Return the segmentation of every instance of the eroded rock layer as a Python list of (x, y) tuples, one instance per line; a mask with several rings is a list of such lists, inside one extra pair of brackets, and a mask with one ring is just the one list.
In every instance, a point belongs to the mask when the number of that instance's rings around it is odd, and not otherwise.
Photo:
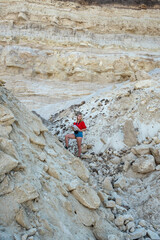
[(159, 66), (160, 32), (160, 9), (143, 9), (139, 10), (131, 9), (120, 9), (115, 6), (87, 6), (72, 2), (42, 1), (11, 1), (8, 5), (8, 1), (0, 0), (1, 9), (0, 20), (0, 60), (1, 78), (6, 81), (6, 87), (12, 90), (20, 100), (22, 100), (30, 109), (39, 108), (48, 104), (76, 98), (80, 96), (87, 95), (111, 82), (123, 81), (129, 79), (133, 81), (137, 79), (138, 73), (143, 70), (143, 74)]

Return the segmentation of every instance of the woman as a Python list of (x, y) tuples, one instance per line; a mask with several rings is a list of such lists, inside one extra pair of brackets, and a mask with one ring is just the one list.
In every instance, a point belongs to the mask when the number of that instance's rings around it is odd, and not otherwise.
[[(81, 146), (83, 135), (83, 131), (86, 131), (86, 126), (82, 118), (82, 114), (80, 113), (78, 113), (77, 118), (77, 122), (74, 122), (73, 125), (76, 125), (78, 127), (78, 131), (75, 131), (74, 134), (67, 134), (65, 137), (65, 139), (66, 147), (64, 148), (68, 149), (68, 142), (71, 137), (71, 139), (75, 139), (77, 140), (78, 152), (78, 157), (82, 156), (81, 155)], [(73, 130), (74, 130), (73, 126), (72, 129)]]

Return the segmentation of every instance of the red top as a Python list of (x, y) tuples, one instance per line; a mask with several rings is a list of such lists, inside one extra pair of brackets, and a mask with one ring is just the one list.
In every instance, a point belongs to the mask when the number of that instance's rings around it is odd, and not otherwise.
[(75, 125), (81, 130), (86, 129), (86, 125), (85, 125), (84, 121), (82, 121), (78, 123), (76, 122), (72, 123)]

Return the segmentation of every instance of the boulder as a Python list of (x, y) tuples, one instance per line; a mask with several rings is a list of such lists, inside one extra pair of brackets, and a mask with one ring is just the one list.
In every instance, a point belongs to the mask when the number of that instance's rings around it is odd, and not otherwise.
[(138, 81), (137, 84), (136, 82), (134, 87), (136, 90), (139, 89), (148, 88), (154, 85), (154, 81), (150, 80), (141, 80), (143, 81)]
[(114, 186), (115, 188), (119, 188), (123, 189), (127, 186), (127, 182), (126, 178), (122, 176), (123, 177), (119, 177), (114, 183)]
[(11, 181), (10, 180), (8, 176), (6, 176), (0, 185), (0, 196), (2, 196), (9, 193), (13, 191), (14, 187), (14, 183)]
[(2, 175), (9, 172), (13, 169), (18, 165), (18, 161), (9, 155), (4, 153), (5, 152), (0, 151), (0, 175)]
[(159, 171), (160, 171), (160, 164), (156, 166), (156, 170)]
[(10, 134), (12, 130), (12, 126), (4, 126), (0, 125), (0, 136), (4, 137), (8, 137), (9, 133)]
[(159, 164), (160, 164), (160, 150), (155, 148), (150, 148), (150, 151), (153, 156), (154, 156), (155, 160), (156, 163)]
[(103, 184), (103, 188), (109, 191), (113, 191), (113, 187), (111, 182), (111, 178), (110, 177), (106, 177), (104, 180)]
[(133, 221), (134, 220), (133, 216), (129, 214), (124, 214), (126, 215), (123, 215), (125, 223), (126, 225), (126, 222)]
[(95, 225), (93, 229), (93, 232), (97, 240), (110, 240), (109, 236), (112, 235), (116, 236), (119, 239), (124, 239), (123, 237), (123, 233), (122, 233), (110, 224), (110, 223), (103, 219), (98, 219), (100, 220), (97, 220)]
[(131, 149), (132, 153), (136, 155), (137, 156), (150, 154), (150, 146), (148, 145), (139, 145), (141, 146), (137, 146)]
[(85, 207), (77, 202), (73, 203), (74, 205), (74, 211), (76, 211), (77, 216), (80, 222), (85, 226), (89, 227), (94, 225), (96, 220), (96, 213), (93, 211)]
[(71, 165), (73, 169), (74, 169), (78, 177), (85, 182), (88, 182), (89, 178), (89, 172), (88, 170), (84, 165), (81, 160), (80, 160), (76, 158), (71, 162)]
[(145, 228), (140, 228), (136, 229), (133, 233), (130, 234), (131, 239), (133, 240), (141, 238), (145, 236), (146, 235), (146, 231)]
[(136, 145), (137, 143), (137, 135), (135, 130), (133, 124), (132, 120), (127, 120), (124, 125), (124, 142), (127, 146), (131, 147)]
[(86, 153), (88, 150), (87, 144), (83, 144), (82, 147), (81, 153), (82, 151), (82, 153)]
[(30, 223), (27, 215), (24, 209), (25, 208), (22, 208), (17, 212), (16, 217), (16, 222), (22, 226), (24, 228), (29, 229), (30, 227)]
[(0, 86), (4, 86), (5, 85), (5, 81), (1, 79), (0, 80)]
[(99, 208), (101, 202), (97, 194), (92, 188), (85, 186), (79, 186), (81, 185), (77, 186), (75, 190), (72, 191), (72, 193), (74, 196), (81, 204), (90, 209), (95, 209)]
[(133, 222), (128, 222), (126, 225), (127, 230), (131, 232), (134, 232), (135, 228), (135, 223)]
[(13, 113), (12, 114), (11, 110), (0, 104), (0, 125), (5, 126), (11, 125), (15, 120)]
[(141, 173), (148, 173), (154, 171), (156, 167), (154, 157), (151, 155), (144, 155), (144, 156), (139, 158), (132, 164), (132, 168), (134, 172)]
[(120, 215), (116, 217), (115, 221), (115, 225), (118, 226), (123, 226), (124, 225), (124, 221), (125, 219), (123, 215)]
[(115, 201), (111, 200), (104, 200), (104, 206), (107, 208), (114, 208), (116, 205)]
[(124, 161), (123, 169), (124, 171), (128, 171), (129, 168), (131, 164), (136, 158), (136, 157), (132, 152), (128, 154), (123, 157), (122, 158), (123, 163)]
[(18, 203), (23, 203), (29, 200), (32, 200), (38, 197), (39, 197), (39, 195), (37, 191), (33, 185), (31, 183), (27, 182), (22, 184), (21, 185), (21, 186), (15, 188), (14, 192), (15, 194), (15, 199), (16, 199)]
[(60, 180), (60, 176), (57, 170), (53, 164), (50, 164), (48, 167), (48, 171), (47, 171), (49, 175), (57, 179), (58, 180)]
[(102, 203), (106, 200), (108, 200), (108, 195), (105, 193), (101, 191), (97, 191), (99, 192), (97, 193)]
[(111, 164), (112, 163), (115, 164), (119, 164), (121, 162), (121, 158), (120, 158), (116, 156), (110, 159)]
[(120, 238), (119, 237), (114, 235), (115, 234), (112, 234), (108, 235), (108, 240), (120, 240)]
[(38, 155), (39, 160), (43, 162), (46, 161), (47, 157), (46, 151), (45, 153), (44, 151), (42, 152)]
[(76, 179), (73, 180), (68, 183), (65, 183), (66, 186), (69, 192), (70, 192), (76, 189), (79, 184), (79, 181)]
[(140, 220), (138, 224), (142, 227), (146, 227), (147, 225), (146, 221), (144, 220)]
[(147, 230), (147, 233), (149, 237), (153, 240), (156, 240), (154, 239), (159, 240), (160, 240), (160, 236), (158, 235), (159, 234), (150, 230)]
[(6, 153), (7, 154), (8, 154), (17, 159), (18, 159), (18, 154), (13, 144), (13, 141), (3, 137), (0, 137), (0, 150)]
[(32, 132), (32, 134), (30, 131), (29, 136), (30, 142), (34, 144), (41, 146), (39, 147), (44, 147), (46, 144), (44, 137), (41, 135), (38, 136), (36, 135)]

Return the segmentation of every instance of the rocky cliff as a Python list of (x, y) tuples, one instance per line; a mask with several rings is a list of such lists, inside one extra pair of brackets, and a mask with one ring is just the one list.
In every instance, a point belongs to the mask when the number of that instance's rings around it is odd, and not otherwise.
[[(157, 208), (159, 205), (159, 180), (160, 160), (159, 156), (160, 138), (160, 111), (159, 107), (160, 87), (160, 70), (156, 69), (149, 73), (151, 79), (132, 82), (127, 82), (120, 84), (110, 86), (99, 93), (93, 95), (87, 100), (82, 102), (81, 104), (73, 105), (69, 108), (63, 110), (58, 114), (51, 116), (50, 121), (49, 128), (52, 133), (58, 135), (59, 140), (64, 143), (64, 135), (72, 132), (70, 127), (76, 119), (76, 112), (81, 111), (88, 129), (85, 133), (83, 141), (82, 158), (91, 174), (91, 182), (98, 190), (104, 206), (111, 209), (111, 213), (115, 214), (112, 220), (119, 229), (123, 232), (132, 232), (131, 239), (159, 239), (159, 235), (160, 214)], [(69, 150), (75, 154), (77, 150), (76, 141), (70, 140), (70, 145)], [(145, 231), (148, 227), (157, 234), (149, 238)], [(116, 201), (117, 193), (123, 202), (120, 207), (116, 208)], [(133, 218), (130, 223), (125, 222), (125, 214), (131, 214)], [(138, 224), (141, 219), (145, 220), (145, 225)]]
[[(159, 56), (160, 44), (159, 30), (160, 22), (159, 7), (156, 1), (136, 1), (126, 1), (132, 4), (129, 9), (126, 5), (89, 5), (84, 2), (67, 2), (43, 0), (13, 1), (0, 0), (0, 152), (0, 240), (85, 240), (129, 240), (136, 239), (143, 240), (160, 240), (159, 183), (160, 159), (160, 111), (159, 107), (160, 85), (160, 60)], [(76, 143), (71, 141), (69, 151), (64, 149), (64, 135), (70, 131), (70, 125), (74, 120), (77, 111), (82, 111), (88, 129), (83, 140), (83, 151), (82, 160), (76, 157)], [(46, 127), (36, 115), (28, 111), (27, 108), (36, 110), (45, 119)], [(13, 93), (20, 99), (22, 103), (14, 97)], [(76, 98), (84, 96), (81, 100)]]
[(139, 78), (139, 74), (143, 75), (147, 72), (159, 66), (160, 20), (159, 9), (149, 8), (141, 9), (143, 8), (119, 8), (113, 5), (82, 5), (78, 3), (69, 2), (47, 1), (25, 1), (21, 0), (17, 1), (9, 1), (1, 0), (0, 3), (1, 10), (0, 19), (0, 59), (1, 79), (6, 80), (6, 87), (12, 90), (17, 97), (26, 104), (30, 110), (43, 107), (49, 104), (65, 101), (93, 93), (98, 88), (102, 88), (111, 82), (125, 81), (129, 79), (133, 81)]
[(89, 130), (86, 134), (84, 140), (82, 161), (73, 155), (75, 146), (70, 142), (70, 151), (64, 149), (63, 145), (59, 142), (56, 136), (51, 135), (38, 117), (29, 111), (7, 90), (1, 85), (5, 84), (1, 80), (0, 95), (0, 223), (0, 240), (15, 240), (76, 239), (120, 240), (143, 239), (160, 239), (159, 226), (160, 222), (159, 205), (159, 185), (160, 155), (159, 151), (160, 139), (159, 134), (160, 130), (159, 115), (159, 71), (155, 70), (152, 74), (152, 80), (143, 80), (135, 83), (125, 84), (111, 91), (104, 92), (102, 96), (96, 96), (79, 106), (74, 106), (51, 118), (49, 127), (52, 131), (59, 130), (58, 137), (62, 141), (69, 128), (70, 122), (73, 121), (75, 112), (81, 110)]
[(46, 127), (44, 127), (40, 119), (31, 113), (4, 88), (0, 86), (0, 239), (3, 240), (31, 240), (58, 239), (96, 239), (96, 235), (101, 234), (122, 239), (125, 234), (121, 233), (112, 223), (107, 220), (105, 214), (112, 214), (101, 205), (101, 201), (95, 190), (90, 182), (90, 176), (89, 172), (82, 162), (64, 149), (60, 142), (47, 131)]

